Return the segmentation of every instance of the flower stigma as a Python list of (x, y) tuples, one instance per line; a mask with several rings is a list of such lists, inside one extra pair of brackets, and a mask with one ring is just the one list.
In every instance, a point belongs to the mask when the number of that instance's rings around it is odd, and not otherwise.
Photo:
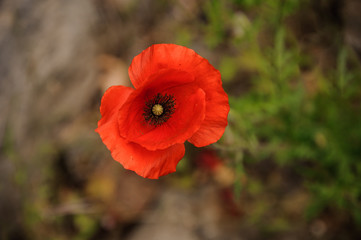
[(152, 108), (152, 112), (154, 115), (159, 116), (163, 113), (163, 109), (162, 105), (158, 104), (155, 104)]
[(159, 126), (166, 122), (171, 117), (175, 110), (175, 105), (176, 105), (174, 96), (166, 94), (163, 95), (159, 93), (152, 98), (146, 101), (146, 103), (144, 109), (143, 116), (146, 122), (151, 125), (155, 126)]

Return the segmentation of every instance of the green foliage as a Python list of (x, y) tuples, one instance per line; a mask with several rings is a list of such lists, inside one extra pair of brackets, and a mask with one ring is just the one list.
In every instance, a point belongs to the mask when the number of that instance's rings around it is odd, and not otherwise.
[(74, 220), (78, 233), (76, 237), (74, 237), (74, 240), (79, 240), (88, 239), (92, 237), (97, 229), (98, 224), (97, 221), (93, 218), (87, 215), (77, 215)]
[[(241, 96), (230, 97), (231, 109), (230, 124), (234, 137), (234, 143), (246, 154), (245, 159), (251, 163), (271, 158), (280, 166), (285, 166), (294, 170), (304, 178), (303, 182), (313, 196), (306, 214), (311, 220), (329, 209), (351, 215), (356, 222), (361, 226), (361, 147), (361, 105), (359, 100), (361, 92), (361, 71), (358, 61), (342, 43), (338, 43), (338, 53), (335, 59), (335, 68), (329, 66), (326, 71), (320, 70), (320, 66), (306, 53), (300, 51), (300, 43), (293, 35), (291, 29), (284, 24), (284, 18), (294, 12), (307, 1), (265, 1), (250, 0), (235, 1), (240, 6), (253, 7), (265, 12), (263, 19), (279, 19), (279, 21), (262, 22), (245, 35), (239, 48), (241, 56), (224, 57), (220, 65), (220, 69), (227, 82), (236, 78), (236, 66), (239, 66), (238, 72), (250, 72), (251, 89)], [(270, 29), (273, 33), (265, 44), (259, 44), (259, 36)], [(243, 161), (235, 159), (236, 171), (238, 175), (244, 173)], [(237, 195), (243, 187), (237, 180), (235, 186)], [(278, 11), (268, 11), (269, 7)], [(307, 70), (302, 70), (306, 62)]]
[(227, 25), (227, 20), (226, 13), (227, 15), (227, 10), (224, 5), (224, 1), (216, 0), (212, 0), (210, 1), (206, 1), (204, 8), (204, 9), (208, 23), (206, 26), (206, 33), (207, 35), (205, 39), (210, 47), (213, 48), (220, 44), (224, 39), (226, 34), (226, 30), (225, 26)]
[(247, 7), (257, 5), (261, 2), (263, 1), (261, 0), (233, 0), (234, 3), (242, 6), (249, 6)]

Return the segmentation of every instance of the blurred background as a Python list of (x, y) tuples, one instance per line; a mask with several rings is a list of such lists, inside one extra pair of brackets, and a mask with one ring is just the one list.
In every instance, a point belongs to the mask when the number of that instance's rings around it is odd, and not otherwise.
[[(0, 0), (0, 239), (48, 239), (161, 240), (165, 239), (208, 240), (233, 240), (361, 239), (361, 14), (361, 2), (357, 0), (168, 0)], [(219, 142), (208, 147), (198, 149), (188, 144), (186, 155), (177, 168), (177, 172), (156, 180), (143, 179), (114, 161), (94, 130), (100, 117), (99, 108), (102, 94), (111, 85), (130, 85), (127, 70), (134, 56), (154, 43), (174, 43), (190, 47), (221, 71), (224, 87), (230, 98), (229, 126)]]

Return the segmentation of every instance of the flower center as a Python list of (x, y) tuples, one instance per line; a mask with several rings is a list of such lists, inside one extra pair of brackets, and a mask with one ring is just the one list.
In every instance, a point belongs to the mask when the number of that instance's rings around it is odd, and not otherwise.
[(152, 108), (152, 112), (154, 115), (159, 116), (163, 113), (163, 109), (162, 105), (158, 104), (155, 104)]
[(159, 126), (166, 122), (172, 115), (174, 113), (175, 109), (175, 105), (176, 105), (174, 96), (172, 95), (165, 94), (165, 96), (159, 93), (152, 98), (146, 101), (144, 109), (143, 116), (146, 122), (151, 125), (155, 126)]

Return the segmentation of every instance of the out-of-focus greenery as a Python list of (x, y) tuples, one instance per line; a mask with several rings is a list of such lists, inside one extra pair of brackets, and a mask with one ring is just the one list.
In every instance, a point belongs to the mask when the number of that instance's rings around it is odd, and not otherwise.
[[(286, 1), (234, 0), (232, 4), (252, 12), (257, 12), (256, 18), (249, 22), (246, 16), (236, 11), (230, 12), (226, 4), (219, 1), (211, 1), (206, 7), (209, 20), (207, 36), (214, 36), (206, 41), (210, 47), (215, 47), (230, 41), (236, 53), (229, 56), (225, 55), (221, 60), (219, 66), (226, 85), (233, 86), (232, 81), (242, 81), (237, 74), (247, 73), (248, 89), (240, 95), (236, 94), (230, 97), (231, 110), (229, 118), (232, 138), (228, 153), (236, 158), (234, 164), (240, 178), (248, 173), (244, 165), (250, 165), (271, 159), (279, 166), (290, 168), (302, 178), (302, 184), (312, 195), (305, 215), (310, 219), (317, 217), (327, 209), (351, 216), (361, 227), (361, 165), (360, 161), (361, 151), (361, 107), (360, 103), (361, 87), (360, 64), (353, 51), (342, 43), (341, 38), (337, 35), (329, 42), (336, 51), (334, 64), (323, 66), (308, 52), (304, 51), (301, 41), (294, 36), (292, 24), (286, 25), (286, 19), (296, 12), (310, 4), (308, 1)], [(235, 192), (252, 191), (250, 183), (247, 189), (238, 178), (235, 184)], [(228, 26), (233, 32), (230, 36), (226, 36)], [(232, 22), (237, 22), (237, 26), (232, 26)], [(241, 27), (240, 31), (234, 28)], [(225, 24), (220, 24), (221, 19)]]

